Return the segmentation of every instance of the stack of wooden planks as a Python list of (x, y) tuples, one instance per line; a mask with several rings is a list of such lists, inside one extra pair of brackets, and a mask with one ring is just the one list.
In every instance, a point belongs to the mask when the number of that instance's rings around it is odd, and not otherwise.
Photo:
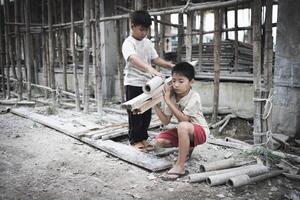
[[(252, 73), (253, 67), (253, 52), (252, 45), (241, 42), (238, 42), (238, 65), (236, 71), (241, 72), (245, 72)], [(235, 62), (235, 58), (234, 51), (235, 53), (234, 45), (234, 41), (231, 40), (221, 41), (221, 50), (220, 69), (221, 71), (232, 72), (236, 69), (234, 69)], [(214, 49), (213, 43), (203, 43), (203, 51), (201, 63), (202, 66), (200, 70), (197, 64), (195, 67), (196, 75), (196, 79), (200, 72), (214, 72), (213, 53), (213, 47)], [(193, 45), (192, 50), (192, 60), (199, 60), (199, 45)], [(185, 52), (185, 48), (183, 48), (183, 55)]]

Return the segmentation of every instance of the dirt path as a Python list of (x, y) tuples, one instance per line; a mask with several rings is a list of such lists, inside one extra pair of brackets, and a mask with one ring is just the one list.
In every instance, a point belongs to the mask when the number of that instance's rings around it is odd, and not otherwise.
[(48, 128), (29, 120), (8, 113), (0, 115), (0, 199), (119, 199), (229, 199), (283, 199), (294, 196), (299, 198), (299, 184), (292, 182), (285, 178), (277, 178), (254, 185), (245, 186), (238, 189), (232, 189), (226, 186), (210, 187), (203, 183), (199, 184), (191, 184), (183, 180), (172, 182), (166, 182), (158, 178), (162, 173), (151, 173), (120, 160), (61, 133)]

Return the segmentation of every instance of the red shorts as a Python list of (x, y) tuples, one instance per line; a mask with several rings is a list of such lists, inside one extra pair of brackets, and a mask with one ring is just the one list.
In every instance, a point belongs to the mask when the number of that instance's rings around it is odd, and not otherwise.
[[(172, 128), (174, 129), (169, 129), (165, 131), (160, 133), (156, 138), (157, 139), (165, 139), (170, 141), (172, 146), (177, 147), (178, 147), (178, 139), (177, 128)], [(197, 124), (193, 124), (194, 128), (194, 142), (189, 145), (192, 147), (194, 147), (200, 144), (201, 144), (205, 143), (206, 139), (206, 135), (204, 130), (201, 126)]]

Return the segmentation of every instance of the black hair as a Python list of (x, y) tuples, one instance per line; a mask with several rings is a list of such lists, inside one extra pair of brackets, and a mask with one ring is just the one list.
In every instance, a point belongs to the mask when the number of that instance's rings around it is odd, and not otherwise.
[(194, 80), (195, 75), (195, 71), (193, 66), (187, 62), (179, 62), (181, 63), (177, 63), (172, 69), (172, 75), (176, 73), (177, 74), (179, 74), (186, 77), (191, 81), (193, 78)]
[(142, 10), (138, 10), (131, 13), (130, 17), (131, 19), (131, 23), (135, 25), (140, 25), (146, 28), (149, 28), (151, 25), (151, 17), (147, 11)]

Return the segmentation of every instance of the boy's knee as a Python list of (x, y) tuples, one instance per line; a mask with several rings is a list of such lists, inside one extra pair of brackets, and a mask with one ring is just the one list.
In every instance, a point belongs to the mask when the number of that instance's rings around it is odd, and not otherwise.
[(158, 147), (168, 147), (172, 144), (171, 143), (169, 140), (158, 138), (159, 139), (155, 139), (155, 145)]
[(193, 127), (191, 123), (189, 122), (180, 122), (177, 127), (178, 131), (179, 132), (184, 131), (188, 131), (192, 128), (190, 127)]

